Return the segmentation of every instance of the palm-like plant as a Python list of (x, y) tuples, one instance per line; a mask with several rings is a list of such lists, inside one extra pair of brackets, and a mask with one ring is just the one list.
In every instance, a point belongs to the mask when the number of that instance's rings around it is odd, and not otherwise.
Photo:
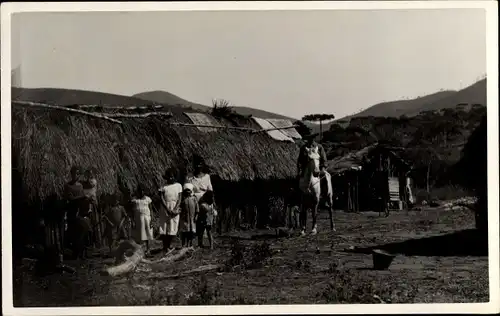
[(212, 100), (212, 108), (211, 113), (213, 116), (220, 117), (229, 117), (235, 114), (234, 110), (234, 106), (227, 100), (223, 99), (216, 99)]

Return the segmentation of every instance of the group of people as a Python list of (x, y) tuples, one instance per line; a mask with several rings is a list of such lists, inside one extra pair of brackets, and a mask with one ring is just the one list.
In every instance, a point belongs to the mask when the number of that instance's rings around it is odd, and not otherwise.
[(71, 177), (70, 181), (65, 184), (64, 191), (64, 195), (65, 205), (63, 206), (65, 218), (64, 223), (66, 234), (63, 234), (67, 237), (63, 240), (63, 248), (65, 243), (72, 247), (74, 255), (79, 256), (84, 256), (87, 244), (97, 239), (92, 228), (95, 224), (95, 218), (92, 214), (98, 209), (97, 188), (97, 181), (94, 176), (94, 172), (90, 169), (85, 171), (81, 180), (81, 170), (77, 167), (71, 167)]
[[(162, 175), (166, 183), (158, 191), (158, 204), (156, 208), (152, 198), (146, 194), (144, 185), (139, 184), (130, 198), (122, 199), (119, 193), (113, 195), (102, 215), (102, 220), (104, 224), (104, 233), (111, 251), (117, 240), (133, 238), (137, 242), (145, 245), (147, 255), (150, 250), (150, 243), (154, 238), (152, 223), (152, 210), (157, 209), (159, 216), (159, 223), (158, 232), (163, 243), (163, 251), (167, 253), (173, 250), (172, 244), (175, 237), (180, 234), (182, 247), (193, 247), (193, 240), (198, 236), (198, 246), (203, 248), (203, 238), (206, 231), (210, 248), (213, 248), (212, 228), (217, 214), (213, 189), (210, 176), (204, 163), (196, 162), (194, 168), (194, 173), (186, 178), (183, 186), (179, 181), (175, 169), (169, 169)], [(71, 172), (71, 179), (65, 186), (65, 203), (67, 230), (66, 236), (76, 255), (83, 255), (83, 249), (86, 242), (96, 240), (95, 217), (91, 214), (99, 211), (97, 199), (97, 182), (91, 170), (86, 170), (82, 180), (79, 167), (72, 167)], [(132, 234), (127, 230), (127, 223), (131, 224)]]
[[(183, 186), (179, 183), (174, 169), (168, 169), (163, 176), (166, 184), (157, 190), (160, 197), (159, 210), (159, 234), (163, 244), (163, 251), (167, 253), (173, 250), (172, 243), (176, 235), (180, 234), (182, 247), (192, 247), (194, 238), (198, 236), (198, 246), (203, 247), (203, 241), (204, 233), (207, 233), (210, 248), (213, 248), (212, 226), (217, 215), (213, 190), (210, 175), (205, 170), (203, 163), (195, 165), (195, 171), (193, 175), (187, 177)], [(151, 224), (151, 210), (154, 206), (150, 197), (145, 194), (141, 186), (139, 186), (136, 196), (131, 200), (132, 210), (135, 216), (134, 221), (135, 225), (136, 241), (140, 242), (145, 244), (147, 254), (149, 251), (149, 242), (154, 239)]]

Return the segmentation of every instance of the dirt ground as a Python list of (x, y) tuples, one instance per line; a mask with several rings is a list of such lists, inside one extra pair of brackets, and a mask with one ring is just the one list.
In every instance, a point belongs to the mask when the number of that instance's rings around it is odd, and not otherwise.
[[(356, 214), (336, 212), (337, 232), (330, 232), (326, 212), (320, 213), (319, 232), (316, 236), (299, 237), (297, 232), (290, 237), (277, 238), (275, 230), (261, 231), (241, 231), (217, 237), (215, 250), (198, 249), (186, 258), (169, 264), (141, 263), (133, 274), (115, 278), (101, 276), (99, 272), (104, 266), (113, 264), (112, 258), (104, 259), (98, 254), (86, 262), (67, 262), (78, 269), (75, 275), (55, 275), (43, 278), (35, 278), (32, 273), (33, 262), (26, 262), (15, 276), (14, 306), (68, 306), (139, 305), (278, 304), (353, 303), (427, 303), (488, 302), (488, 267), (487, 246), (475, 237), (473, 214), (467, 210), (452, 211), (439, 208), (431, 208), (418, 211), (393, 212), (388, 218), (375, 213)], [(371, 247), (377, 247), (398, 254), (388, 270), (373, 270)], [(208, 264), (225, 265), (221, 269), (183, 276), (175, 275)], [(161, 255), (157, 254), (152, 260), (159, 259)]]

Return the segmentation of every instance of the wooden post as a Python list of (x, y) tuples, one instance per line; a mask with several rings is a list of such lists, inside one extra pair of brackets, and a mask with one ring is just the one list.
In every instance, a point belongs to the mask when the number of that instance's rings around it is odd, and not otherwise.
[(100, 210), (97, 208), (95, 208), (93, 214), (93, 219), (94, 229), (93, 233), (94, 237), (95, 247), (101, 247), (103, 246), (102, 233), (102, 227)]
[(356, 213), (360, 212), (359, 211), (359, 175), (357, 171), (356, 173)]
[(58, 250), (60, 250), (59, 254), (63, 256), (64, 255), (65, 243), (65, 225), (64, 216), (63, 218), (58, 220), (55, 226), (56, 236), (56, 243), (54, 243), (58, 246)]
[(347, 199), (348, 203), (347, 207), (347, 211), (350, 212), (351, 210), (352, 201), (351, 200), (351, 186), (349, 177), (346, 177), (349, 179), (347, 180), (348, 182)]

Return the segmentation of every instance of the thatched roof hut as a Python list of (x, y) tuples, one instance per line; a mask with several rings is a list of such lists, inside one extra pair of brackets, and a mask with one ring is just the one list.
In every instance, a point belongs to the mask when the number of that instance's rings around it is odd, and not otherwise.
[[(121, 124), (114, 123), (107, 120), (60, 110), (34, 107), (12, 103), (12, 136), (13, 166), (22, 177), (24, 197), (31, 201), (43, 199), (55, 193), (60, 196), (64, 184), (67, 180), (70, 168), (75, 164), (84, 168), (93, 167), (96, 171), (101, 193), (112, 193), (118, 190), (117, 178), (121, 177), (129, 187), (134, 188), (139, 183), (143, 184), (153, 193), (162, 183), (161, 174), (169, 167), (190, 171), (192, 156), (197, 155), (203, 157), (210, 168), (213, 175), (223, 181), (262, 180), (287, 179), (293, 176), (298, 149), (295, 144), (275, 141), (264, 133), (253, 133), (222, 128), (212, 132), (205, 132), (195, 127), (174, 125), (176, 123), (193, 124), (181, 110), (173, 113), (173, 117), (153, 116), (142, 118), (120, 118)], [(228, 119), (222, 118), (213, 118), (216, 122), (225, 126), (255, 127), (250, 120), (243, 118)]]
[[(216, 117), (208, 115), (210, 123), (224, 128), (209, 129), (193, 126), (195, 120), (189, 113), (207, 114), (187, 107), (180, 107), (174, 104), (161, 104), (131, 97), (88, 91), (60, 89), (30, 89), (12, 88), (12, 173), (14, 250), (17, 254), (26, 243), (41, 241), (37, 232), (40, 217), (45, 219), (45, 232), (43, 238), (50, 244), (62, 244), (61, 197), (64, 184), (68, 181), (70, 168), (75, 165), (84, 169), (93, 168), (98, 181), (98, 193), (100, 206), (105, 206), (109, 194), (122, 193), (124, 203), (138, 184), (142, 184), (155, 203), (156, 191), (164, 182), (161, 176), (167, 168), (175, 168), (182, 176), (192, 171), (194, 157), (202, 157), (210, 169), (219, 213), (216, 229), (220, 232), (245, 223), (263, 226), (275, 219), (281, 220), (284, 201), (294, 183), (295, 165), (299, 147), (292, 142), (275, 141), (267, 132), (251, 132), (262, 129), (250, 118), (229, 113), (218, 113)], [(42, 103), (46, 106), (34, 106), (34, 102)], [(152, 111), (154, 115), (144, 116)]]

